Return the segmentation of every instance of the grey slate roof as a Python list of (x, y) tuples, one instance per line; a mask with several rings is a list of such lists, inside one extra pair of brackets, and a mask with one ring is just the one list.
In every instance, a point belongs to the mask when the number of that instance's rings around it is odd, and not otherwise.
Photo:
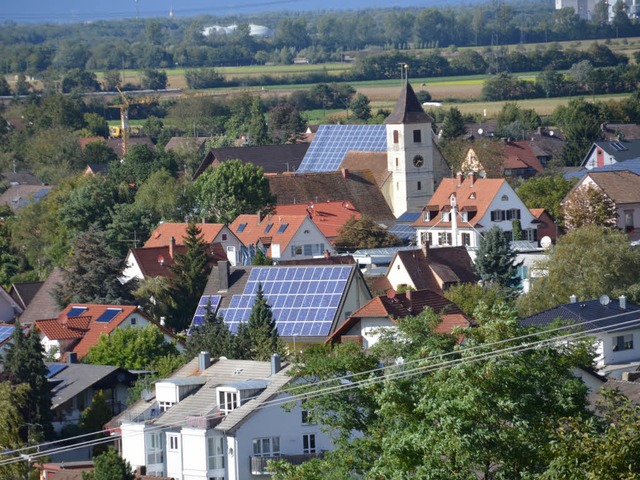
[(412, 87), (407, 81), (403, 85), (399, 97), (391, 114), (385, 119), (384, 124), (404, 124), (427, 123), (432, 123), (435, 121), (429, 115), (425, 113)]
[(602, 305), (599, 300), (591, 300), (565, 304), (552, 308), (531, 316), (520, 319), (521, 326), (530, 327), (543, 327), (548, 326), (557, 320), (576, 325), (575, 329), (598, 329), (598, 333), (606, 333), (629, 330), (640, 327), (640, 307), (627, 302), (626, 309), (620, 309), (619, 301), (613, 300), (607, 305)]
[(39, 290), (43, 284), (43, 282), (33, 282), (27, 283), (13, 284), (10, 289), (9, 293), (14, 300), (24, 309), (29, 305), (31, 301)]
[[(613, 156), (618, 162), (634, 159), (640, 157), (640, 140), (622, 140), (620, 141), (600, 141), (594, 142), (594, 145), (599, 147), (608, 154)], [(625, 150), (620, 150), (620, 146), (624, 149)]]
[(20, 322), (24, 325), (32, 324), (36, 320), (54, 318), (59, 314), (62, 309), (56, 303), (51, 293), (57, 284), (62, 282), (62, 271), (56, 266), (47, 279), (42, 285), (34, 296), (24, 312), (19, 317)]

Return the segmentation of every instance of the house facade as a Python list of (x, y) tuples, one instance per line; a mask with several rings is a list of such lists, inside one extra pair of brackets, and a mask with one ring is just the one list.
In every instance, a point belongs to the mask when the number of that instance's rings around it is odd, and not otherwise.
[(596, 168), (608, 166), (629, 160), (640, 158), (640, 140), (615, 140), (613, 141), (602, 141), (594, 142), (582, 162), (581, 166), (589, 170)]
[[(144, 466), (148, 475), (167, 476), (179, 480), (241, 480), (270, 478), (267, 463), (270, 459), (284, 459), (297, 463), (312, 458), (334, 448), (330, 438), (318, 424), (314, 424), (291, 396), (282, 391), (292, 381), (287, 373), (289, 367), (282, 368), (279, 357), (275, 355), (271, 362), (246, 361), (218, 359), (211, 364), (208, 354), (203, 353), (169, 379), (158, 382), (147, 400), (142, 399), (121, 416), (119, 422), (122, 435), (122, 455), (134, 468)], [(285, 402), (294, 403), (292, 408), (282, 408)]]
[(483, 231), (494, 226), (500, 227), (508, 236), (512, 236), (514, 221), (519, 221), (526, 241), (538, 241), (537, 220), (525, 205), (505, 179), (478, 178), (473, 172), (467, 177), (459, 173), (456, 178), (443, 180), (431, 199), (424, 208), (422, 217), (412, 224), (416, 228), (418, 246), (465, 246), (473, 249), (478, 248)]

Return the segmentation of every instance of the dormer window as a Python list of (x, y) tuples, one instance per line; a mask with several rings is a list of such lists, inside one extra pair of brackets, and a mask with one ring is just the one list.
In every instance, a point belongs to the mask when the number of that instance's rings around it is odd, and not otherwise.
[(235, 390), (218, 390), (218, 400), (220, 411), (226, 415), (236, 408), (240, 406), (240, 401), (239, 392)]
[(425, 210), (423, 216), (423, 221), (425, 222), (429, 222), (431, 219), (431, 213), (429, 210)]
[(449, 211), (446, 211), (442, 212), (442, 221), (445, 222), (449, 222), (450, 220), (450, 213)]
[(462, 211), (461, 214), (461, 218), (462, 222), (468, 222), (468, 212), (466, 211)]
[(476, 199), (476, 194), (477, 193), (473, 192), (469, 195), (469, 199)]

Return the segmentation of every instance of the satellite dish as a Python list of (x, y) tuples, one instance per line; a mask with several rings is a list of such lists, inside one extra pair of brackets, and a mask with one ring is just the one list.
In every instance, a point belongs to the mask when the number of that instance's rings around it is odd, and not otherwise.
[(604, 306), (608, 305), (610, 302), (610, 298), (606, 295), (602, 295), (599, 299), (600, 304)]
[(148, 402), (153, 399), (153, 395), (152, 392), (147, 389), (143, 389), (141, 392), (141, 398), (146, 401)]
[(484, 132), (485, 131), (481, 128), (480, 127), (477, 131), (479, 135), (482, 135)]
[(549, 134), (550, 136), (554, 136), (554, 131), (550, 131)]
[(550, 237), (549, 236), (545, 236), (540, 240), (540, 244), (543, 249), (547, 249), (551, 247), (552, 243), (552, 241)]

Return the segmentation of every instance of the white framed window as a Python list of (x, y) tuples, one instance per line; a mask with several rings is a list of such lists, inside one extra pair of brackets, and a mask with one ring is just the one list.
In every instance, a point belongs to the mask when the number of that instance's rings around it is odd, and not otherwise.
[(421, 244), (424, 245), (432, 245), (432, 241), (433, 241), (431, 232), (421, 232)]
[(253, 439), (253, 455), (261, 457), (271, 457), (280, 455), (280, 441), (279, 437), (265, 437), (263, 438), (257, 438)]
[(173, 402), (170, 402), (163, 401), (159, 402), (159, 408), (161, 412), (166, 412), (173, 404)]
[(304, 434), (303, 437), (303, 453), (307, 454), (312, 453), (316, 453), (316, 445), (315, 434)]
[(524, 230), (525, 239), (528, 241), (533, 242), (537, 241), (538, 233), (537, 229), (528, 229)]
[(222, 436), (217, 437), (207, 437), (207, 444), (208, 466), (208, 470), (220, 469), (225, 468), (225, 462), (224, 439)]
[(471, 244), (471, 234), (469, 233), (462, 232), (461, 235), (461, 242), (463, 246), (470, 246)]
[(162, 439), (163, 434), (160, 432), (149, 433), (149, 441), (147, 451), (147, 465), (158, 464), (162, 464), (164, 461)]
[(178, 451), (179, 449), (179, 440), (178, 435), (170, 434), (172, 435), (168, 435), (168, 450), (171, 451)]
[(463, 211), (461, 212), (460, 213), (461, 217), (461, 221), (464, 222), (468, 222), (469, 218), (468, 213), (467, 211)]
[(624, 335), (613, 337), (613, 351), (617, 351), (630, 350), (634, 348), (633, 343), (633, 334), (628, 334)]
[(438, 244), (442, 246), (443, 245), (451, 245), (452, 243), (452, 237), (450, 232), (439, 232), (438, 235)]
[(227, 414), (239, 406), (239, 394), (235, 391), (219, 391), (219, 406), (221, 411), (225, 414)]

